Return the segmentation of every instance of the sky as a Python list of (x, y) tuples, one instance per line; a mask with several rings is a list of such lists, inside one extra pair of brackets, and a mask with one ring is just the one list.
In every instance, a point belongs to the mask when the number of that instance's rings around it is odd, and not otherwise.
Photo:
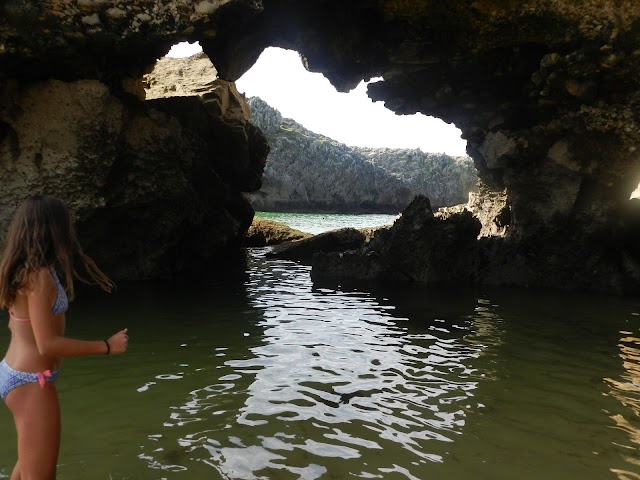
[[(454, 156), (466, 155), (466, 142), (460, 138), (460, 131), (453, 125), (436, 118), (423, 115), (397, 115), (386, 108), (382, 102), (373, 102), (366, 94), (366, 85), (363, 81), (349, 93), (338, 92), (322, 74), (308, 72), (303, 66), (297, 52), (278, 48), (269, 47), (261, 55), (255, 65), (236, 81), (237, 90), (249, 97), (258, 96), (275, 108), (285, 117), (291, 118), (313, 132), (327, 136), (350, 146), (400, 148), (420, 148), (423, 152), (448, 154)], [(198, 44), (189, 44), (185, 42), (172, 47), (168, 55), (172, 57), (186, 57), (202, 50)]]

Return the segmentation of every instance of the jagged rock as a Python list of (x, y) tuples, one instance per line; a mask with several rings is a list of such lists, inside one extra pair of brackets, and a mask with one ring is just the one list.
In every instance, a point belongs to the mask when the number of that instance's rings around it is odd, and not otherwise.
[(457, 213), (438, 214), (434, 215), (428, 197), (420, 196), (414, 199), (391, 228), (379, 231), (365, 247), (348, 252), (319, 254), (314, 257), (312, 275), (313, 279), (332, 278), (349, 278), (406, 281), (417, 281), (426, 283), (469, 284), (476, 281), (478, 252), (477, 238), (480, 231), (480, 223), (467, 209)]
[[(3, 101), (0, 110), (0, 228), (5, 233), (10, 216), (18, 203), (29, 194), (40, 192), (58, 196), (67, 202), (77, 218), (79, 230), (86, 248), (115, 280), (166, 277), (216, 261), (230, 250), (239, 248), (253, 215), (253, 210), (238, 188), (240, 182), (247, 188), (259, 186), (259, 175), (254, 164), (262, 165), (267, 152), (260, 158), (239, 155), (238, 151), (247, 150), (247, 135), (234, 139), (232, 133), (243, 130), (233, 115), (231, 125), (225, 122), (227, 111), (208, 108), (196, 99), (190, 99), (191, 114), (204, 124), (217, 126), (218, 136), (207, 135), (199, 126), (178, 122), (179, 112), (171, 115), (160, 110), (171, 111), (166, 105), (144, 103), (115, 96), (105, 84), (95, 80), (81, 80), (73, 82), (52, 80), (25, 85), (9, 81), (0, 92)], [(232, 172), (224, 162), (219, 162), (219, 155), (228, 162), (228, 154), (237, 159), (247, 158), (246, 165)]]
[(265, 170), (262, 189), (251, 194), (251, 203), (257, 211), (323, 212), (355, 213), (398, 213), (408, 204), (413, 196), (409, 188), (399, 179), (366, 159), (357, 149), (310, 131), (291, 119), (282, 118), (281, 114), (261, 99), (254, 97), (248, 101), (252, 114), (252, 122), (266, 134), (271, 148)]
[(176, 97), (160, 98), (148, 101), (147, 104), (176, 118), (182, 125), (202, 138), (209, 147), (208, 153), (215, 165), (216, 172), (232, 187), (241, 192), (250, 192), (259, 189), (262, 183), (262, 175), (269, 149), (267, 141), (260, 131), (245, 119), (237, 116), (237, 110), (233, 103), (229, 104), (228, 98), (241, 102), (234, 85), (220, 80), (216, 80), (217, 86), (210, 92), (197, 97)]
[(447, 207), (467, 203), (470, 194), (477, 192), (478, 174), (470, 157), (456, 157), (441, 153), (426, 153), (418, 149), (362, 148), (356, 149), (375, 165), (381, 167), (402, 181), (410, 190), (413, 197), (420, 195), (428, 197), (434, 209)]
[(152, 71), (143, 76), (144, 97), (148, 100), (159, 98), (176, 97), (189, 97), (201, 95), (208, 93), (215, 89), (217, 77), (217, 71), (207, 55), (201, 52), (188, 57), (182, 58), (161, 57), (154, 65)]
[(243, 245), (246, 247), (261, 247), (281, 244), (281, 243), (304, 239), (310, 237), (311, 235), (289, 227), (287, 225), (271, 220), (258, 218), (254, 218), (251, 226), (248, 231)]
[(279, 112), (258, 97), (248, 99), (252, 114), (252, 122), (266, 134), (271, 147), (264, 174), (263, 187), (251, 195), (251, 203), (257, 211), (281, 211), (380, 212), (396, 213), (403, 210), (416, 195), (427, 195), (435, 200), (437, 206), (447, 206), (467, 202), (470, 191), (476, 190), (477, 173), (470, 158), (457, 158), (442, 154), (425, 154), (419, 150), (351, 147), (310, 131), (293, 120), (284, 118)]
[(210, 153), (215, 159), (216, 171), (233, 187), (243, 192), (253, 192), (262, 186), (262, 176), (269, 149), (267, 141), (261, 131), (249, 122), (251, 113), (243, 96), (237, 91), (235, 84), (217, 78), (214, 66), (205, 54), (201, 53), (187, 58), (161, 58), (155, 65), (152, 71), (144, 76), (144, 81), (147, 103), (179, 119), (182, 125), (195, 132), (211, 146)]
[(308, 264), (316, 254), (331, 252), (342, 252), (362, 247), (365, 243), (367, 239), (367, 235), (359, 230), (352, 228), (345, 228), (321, 233), (305, 239), (280, 245), (267, 255), (272, 257), (293, 260), (301, 261)]
[(480, 237), (500, 236), (504, 236), (511, 222), (511, 212), (508, 203), (508, 196), (506, 191), (496, 191), (489, 189), (481, 182), (479, 182), (479, 193), (471, 193), (466, 208), (471, 211), (476, 218), (478, 218), (482, 226), (480, 233)]
[[(512, 281), (499, 271), (519, 271), (516, 281), (523, 285), (575, 287), (616, 292), (638, 291), (640, 285), (634, 273), (639, 266), (628, 246), (627, 231), (621, 217), (640, 181), (640, 90), (635, 80), (640, 69), (640, 3), (635, 0), (569, 2), (562, 0), (427, 2), (420, 0), (373, 2), (366, 0), (309, 2), (301, 0), (254, 1), (138, 0), (133, 2), (38, 0), (7, 0), (0, 5), (0, 79), (2, 91), (23, 91), (37, 81), (97, 79), (122, 100), (136, 90), (134, 82), (178, 40), (199, 41), (224, 81), (236, 81), (255, 61), (267, 45), (298, 50), (309, 70), (323, 73), (339, 91), (348, 91), (363, 79), (382, 78), (368, 85), (369, 96), (399, 114), (423, 113), (444, 119), (460, 128), (487, 192), (506, 192), (509, 214), (500, 215), (504, 237), (486, 237), (478, 243), (501, 247), (484, 249), (480, 259), (488, 264), (490, 276), (481, 276), (479, 281)], [(38, 159), (39, 146), (28, 143), (25, 153), (12, 124), (3, 119), (0, 131), (5, 164), (18, 155)], [(107, 167), (101, 165), (115, 146), (104, 141), (82, 145), (87, 165), (93, 165), (90, 178), (98, 178)], [(65, 184), (64, 175), (75, 177), (68, 169), (48, 170), (45, 165), (42, 178), (31, 177), (31, 186)], [(92, 206), (103, 192), (90, 181), (82, 185), (94, 189), (82, 203)], [(11, 96), (0, 97), (0, 110), (7, 112), (15, 103)], [(22, 104), (26, 117), (41, 111), (41, 105)], [(510, 263), (503, 263), (503, 251), (509, 251)], [(81, 169), (84, 162), (69, 162)], [(7, 86), (18, 81), (18, 89)], [(18, 197), (8, 197), (9, 205)]]

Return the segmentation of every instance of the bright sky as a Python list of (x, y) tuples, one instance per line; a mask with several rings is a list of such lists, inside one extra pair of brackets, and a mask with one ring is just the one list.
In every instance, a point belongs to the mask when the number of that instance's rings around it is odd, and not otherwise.
[[(248, 97), (259, 96), (283, 115), (294, 120), (313, 132), (319, 133), (351, 146), (401, 148), (419, 148), (424, 152), (449, 154), (455, 156), (466, 155), (466, 142), (460, 138), (460, 132), (455, 126), (438, 119), (419, 114), (399, 116), (387, 109), (382, 102), (372, 102), (366, 94), (366, 85), (363, 81), (349, 93), (339, 93), (322, 74), (308, 72), (303, 66), (297, 52), (270, 47), (263, 52), (254, 66), (236, 81), (237, 89)], [(176, 57), (189, 56), (201, 51), (199, 44), (180, 43), (172, 48), (167, 56)]]

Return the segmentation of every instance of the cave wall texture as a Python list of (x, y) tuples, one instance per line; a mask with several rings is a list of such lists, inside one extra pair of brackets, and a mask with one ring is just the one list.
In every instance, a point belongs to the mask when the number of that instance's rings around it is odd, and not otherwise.
[[(369, 95), (399, 114), (421, 113), (439, 117), (461, 129), (482, 180), (475, 210), (501, 212), (494, 218), (484, 218), (481, 231), (503, 231), (503, 237), (480, 237), (472, 267), (474, 281), (635, 293), (640, 285), (639, 206), (628, 198), (640, 182), (640, 3), (635, 0), (450, 0), (446, 2), (423, 0), (136, 0), (6, 0), (0, 7), (0, 169), (2, 176), (0, 223), (5, 222), (7, 207), (27, 191), (53, 189), (73, 204), (99, 252), (108, 250), (109, 242), (99, 242), (99, 226), (113, 233), (109, 222), (147, 225), (139, 229), (160, 232), (165, 221), (173, 231), (164, 248), (141, 261), (155, 275), (159, 264), (183, 249), (186, 231), (201, 231), (210, 219), (228, 217), (227, 226), (208, 226), (219, 245), (231, 245), (242, 235), (250, 216), (239, 192), (259, 189), (259, 173), (267, 147), (247, 120), (225, 123), (224, 116), (212, 116), (219, 125), (231, 129), (233, 141), (244, 141), (249, 146), (227, 145), (225, 167), (216, 167), (218, 143), (230, 136), (199, 131), (192, 119), (192, 108), (175, 100), (157, 106), (140, 100), (139, 80), (175, 42), (198, 40), (217, 69), (221, 81), (233, 82), (249, 68), (267, 45), (298, 50), (308, 70), (323, 73), (339, 91), (348, 91), (363, 79), (384, 78), (368, 86)], [(134, 178), (144, 172), (177, 179), (169, 185), (135, 188), (125, 195), (119, 178)], [(83, 107), (65, 116), (65, 94)], [(25, 134), (40, 121), (47, 133)], [(212, 114), (205, 98), (196, 98), (200, 108)], [(198, 144), (185, 157), (182, 142)], [(505, 199), (503, 208), (494, 209), (496, 199)], [(243, 167), (251, 181), (239, 181)], [(182, 214), (164, 216), (165, 208)], [(148, 243), (159, 239), (153, 236), (139, 240)], [(206, 249), (207, 235), (198, 236)], [(169, 263), (180, 269), (184, 260)]]

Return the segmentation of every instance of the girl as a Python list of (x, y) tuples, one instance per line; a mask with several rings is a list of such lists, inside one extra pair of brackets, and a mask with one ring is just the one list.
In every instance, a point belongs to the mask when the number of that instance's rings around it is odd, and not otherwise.
[[(128, 343), (127, 329), (123, 329), (106, 340), (86, 341), (71, 339), (64, 336), (65, 313), (74, 293), (73, 276), (84, 282), (98, 284), (104, 291), (111, 291), (113, 284), (84, 252), (78, 242), (68, 210), (62, 201), (50, 196), (35, 196), (26, 200), (15, 213), (6, 236), (4, 253), (0, 261), (0, 308), (8, 308), (11, 339), (5, 358), (0, 364), (0, 395), (13, 415), (18, 438), (18, 459), (10, 479), (55, 479), (60, 440), (61, 425), (59, 404), (55, 384), (63, 357), (97, 354), (120, 354), (126, 351)], [(74, 267), (80, 267), (81, 275)]]

